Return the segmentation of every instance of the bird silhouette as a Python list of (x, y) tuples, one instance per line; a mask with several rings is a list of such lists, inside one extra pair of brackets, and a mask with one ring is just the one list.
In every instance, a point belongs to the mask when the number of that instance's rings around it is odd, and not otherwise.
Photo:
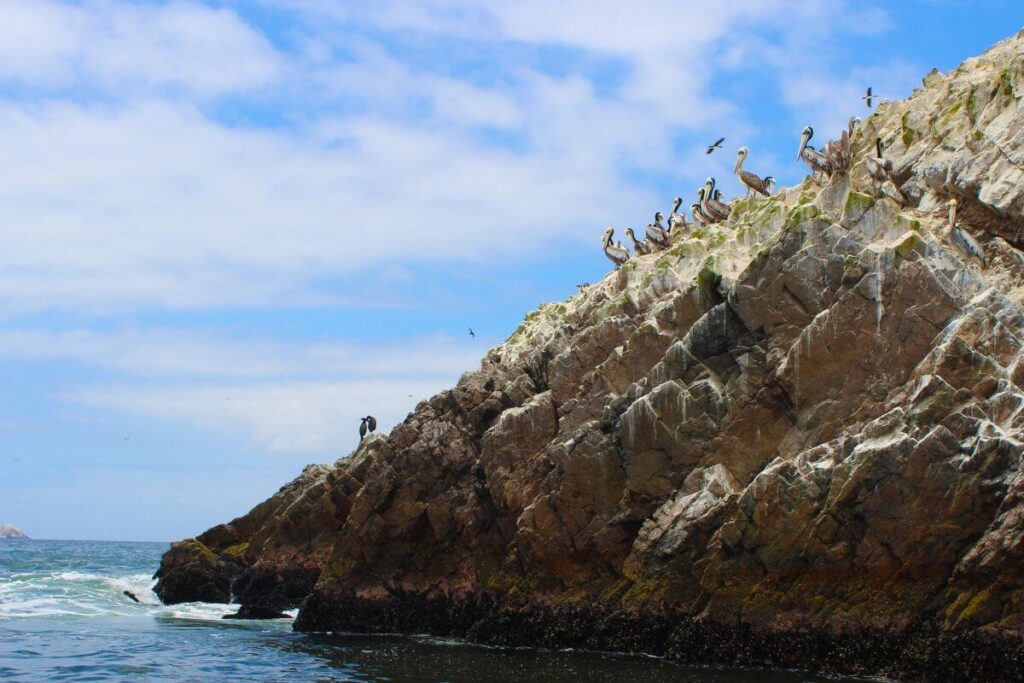
[(471, 337), (475, 339), (475, 333), (472, 328), (468, 328), (469, 334)]
[(866, 102), (866, 106), (870, 109), (872, 106), (873, 96), (872, 91), (872, 87), (869, 86), (866, 91), (866, 94), (861, 98)]
[(725, 137), (722, 137), (707, 147), (706, 154), (710, 155), (717, 149), (721, 148), (722, 144), (725, 140)]

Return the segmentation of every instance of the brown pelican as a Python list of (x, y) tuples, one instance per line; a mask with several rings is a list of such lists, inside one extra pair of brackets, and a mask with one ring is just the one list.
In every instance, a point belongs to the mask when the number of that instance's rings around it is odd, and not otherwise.
[(629, 259), (630, 255), (628, 251), (620, 245), (613, 245), (612, 238), (614, 232), (614, 228), (610, 226), (606, 230), (602, 240), (603, 250), (605, 254), (612, 262), (616, 270)]
[(710, 155), (717, 149), (721, 148), (722, 144), (725, 140), (725, 137), (722, 137), (707, 147), (706, 154)]
[(698, 201), (697, 206), (698, 213), (694, 216), (704, 225), (714, 224), (717, 220), (707, 212), (705, 208), (705, 201), (707, 192), (705, 188), (701, 187), (697, 192)]
[(632, 241), (634, 249), (634, 253), (639, 256), (648, 254), (652, 252), (652, 246), (645, 242), (641, 242), (636, 238), (633, 229), (627, 227), (624, 232), (628, 238)]
[[(702, 227), (708, 225), (708, 219), (704, 216), (699, 203), (695, 203), (690, 206), (692, 216), (695, 223)], [(703, 193), (703, 188), (701, 188), (701, 193)]]
[(984, 250), (980, 243), (964, 228), (955, 224), (956, 213), (958, 202), (956, 198), (952, 198), (948, 203), (949, 209), (948, 236), (950, 241), (963, 255), (967, 259), (974, 258), (980, 261), (983, 267), (987, 266)]
[(661, 249), (668, 249), (671, 245), (671, 237), (665, 230), (661, 224), (663, 217), (662, 212), (656, 212), (654, 219), (654, 223), (651, 223), (646, 226), (646, 238), (652, 243), (656, 250)]
[(878, 137), (875, 144), (876, 157), (866, 156), (865, 165), (870, 176), (880, 184), (880, 190), (882, 194), (892, 199), (901, 206), (907, 205), (906, 197), (896, 184), (892, 161), (884, 158), (882, 154), (883, 147), (882, 138)]
[(813, 128), (807, 125), (802, 132), (800, 146), (798, 150), (797, 159), (801, 159), (811, 167), (813, 173), (820, 173), (825, 176), (831, 177), (833, 171), (831, 162), (827, 156), (808, 144), (813, 136)]
[(871, 108), (873, 99), (872, 88), (869, 86), (866, 91), (866, 94), (861, 98), (866, 102), (866, 106), (870, 109)]
[(375, 431), (377, 425), (375, 417), (371, 416), (367, 416), (362, 418), (361, 419), (361, 423), (359, 430), (360, 441), (362, 441), (367, 434)]
[(720, 195), (716, 195), (715, 190), (716, 180), (710, 177), (706, 181), (703, 208), (706, 214), (717, 222), (727, 219), (731, 211), (730, 207), (719, 199)]
[(852, 116), (848, 121), (848, 131), (851, 138), (853, 137), (855, 131), (859, 128), (862, 123), (862, 119), (856, 116)]
[(826, 145), (824, 152), (831, 162), (833, 174), (838, 173), (845, 173), (849, 167), (851, 155), (850, 146), (850, 138), (847, 131), (843, 129), (839, 142), (830, 140)]
[(775, 193), (776, 185), (775, 179), (771, 176), (766, 176), (764, 179), (765, 185), (770, 195)]
[(751, 172), (742, 169), (742, 165), (749, 154), (749, 148), (744, 146), (738, 150), (734, 168), (734, 172), (738, 177), (743, 185), (748, 189), (748, 196), (753, 193), (759, 193), (765, 196), (769, 196), (770, 194), (765, 183), (764, 179)]
[(672, 234), (683, 231), (687, 226), (686, 216), (678, 211), (683, 201), (681, 197), (676, 197), (673, 205), (673, 209), (669, 217), (669, 233)]

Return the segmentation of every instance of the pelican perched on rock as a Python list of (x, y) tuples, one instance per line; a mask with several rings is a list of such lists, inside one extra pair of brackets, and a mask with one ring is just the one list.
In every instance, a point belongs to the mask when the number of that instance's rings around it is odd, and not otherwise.
[(824, 154), (818, 151), (808, 143), (813, 137), (814, 132), (812, 126), (806, 126), (802, 132), (800, 146), (798, 150), (797, 159), (802, 160), (810, 166), (813, 173), (820, 173), (827, 177), (831, 177), (833, 170), (830, 159)]
[(856, 116), (852, 116), (848, 121), (848, 131), (851, 138), (852, 138), (855, 132), (860, 126), (862, 123), (862, 119)]
[(952, 198), (948, 203), (949, 208), (948, 221), (948, 236), (950, 241), (963, 255), (965, 259), (976, 258), (984, 268), (987, 264), (984, 250), (980, 243), (963, 227), (955, 224), (958, 202), (956, 198)]
[(731, 212), (730, 207), (720, 200), (721, 195), (716, 193), (715, 187), (716, 183), (714, 178), (709, 177), (706, 181), (703, 206), (702, 207), (707, 215), (712, 218), (717, 222), (727, 219)]
[[(690, 206), (692, 216), (695, 223), (702, 227), (708, 225), (708, 220), (703, 213), (699, 203), (695, 203)], [(703, 188), (701, 188), (700, 193), (702, 199)]]
[(734, 172), (742, 183), (748, 190), (748, 196), (753, 193), (759, 193), (765, 196), (769, 196), (770, 194), (763, 178), (751, 172), (744, 170), (742, 166), (749, 153), (749, 148), (744, 146), (738, 150), (734, 168)]
[(633, 230), (627, 227), (624, 231), (626, 235), (632, 243), (634, 248), (634, 253), (637, 255), (645, 255), (651, 253), (653, 249), (651, 245), (646, 240), (642, 242), (637, 239)]
[(669, 234), (662, 225), (663, 215), (660, 211), (655, 213), (654, 222), (646, 225), (646, 238), (652, 243), (656, 250), (665, 249), (671, 247), (671, 238)]
[(668, 223), (669, 227), (669, 233), (672, 234), (682, 232), (688, 225), (685, 215), (679, 212), (679, 209), (683, 201), (681, 197), (676, 197), (673, 204), (673, 209), (669, 217)]
[(907, 205), (907, 198), (896, 184), (892, 161), (883, 157), (883, 144), (880, 136), (875, 143), (876, 157), (866, 156), (865, 165), (870, 176), (880, 184), (880, 190), (883, 195), (892, 199), (902, 206)]
[(628, 250), (621, 246), (621, 243), (617, 245), (612, 243), (612, 237), (614, 233), (614, 228), (609, 226), (606, 230), (602, 239), (603, 250), (608, 259), (613, 263), (616, 270), (630, 258)]
[(771, 176), (766, 176), (764, 179), (765, 185), (770, 195), (774, 194), (776, 187), (776, 183), (775, 179)]

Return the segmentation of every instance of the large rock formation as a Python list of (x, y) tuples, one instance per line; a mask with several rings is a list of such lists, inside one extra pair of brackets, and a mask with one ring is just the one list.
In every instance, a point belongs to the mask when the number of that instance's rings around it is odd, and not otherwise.
[(0, 527), (0, 540), (29, 540), (29, 537), (17, 528), (10, 524), (5, 524)]
[[(171, 548), (161, 568), (160, 595), (192, 596), (192, 584), (226, 598), (233, 580), (244, 601), (278, 607), (295, 604), (311, 585), (295, 627), (304, 630), (433, 632), (493, 643), (644, 651), (686, 660), (932, 678), (1015, 678), (1024, 666), (1024, 256), (1024, 115), (1024, 34), (944, 75), (933, 72), (908, 101), (885, 103), (854, 134), (854, 168), (822, 184), (810, 180), (768, 199), (738, 199), (728, 222), (678, 237), (670, 250), (639, 258), (565, 302), (543, 306), (453, 388), (423, 403), (388, 436), (371, 438), (335, 466), (312, 469), (246, 516)], [(964, 264), (945, 236), (945, 202), (953, 195), (990, 256), (987, 269)], [(904, 209), (881, 195), (863, 167), (880, 135), (911, 206)]]

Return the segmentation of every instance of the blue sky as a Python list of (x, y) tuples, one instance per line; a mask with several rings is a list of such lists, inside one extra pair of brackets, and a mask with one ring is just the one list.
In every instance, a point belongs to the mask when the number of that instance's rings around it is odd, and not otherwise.
[[(736, 148), (750, 146), (749, 168), (788, 184), (804, 177), (793, 157), (804, 124), (830, 134), (865, 109), (859, 97), (868, 83), (884, 98), (905, 98), (930, 68), (949, 69), (1024, 26), (1024, 5), (1018, 2), (907, 2), (740, 0), (736, 2), (448, 1), (346, 3), (294, 0), (240, 2), (0, 1), (0, 518), (42, 538), (165, 540), (191, 535), (246, 511), (312, 462), (330, 462), (354, 448), (359, 416), (372, 412), (388, 430), (422, 399), (453, 383), (539, 303), (571, 296), (578, 282), (599, 280), (609, 269), (597, 243), (605, 225), (641, 227), (679, 193), (689, 201), (702, 178), (715, 174), (729, 196), (738, 190), (730, 172)], [(725, 134), (724, 152), (707, 158), (702, 146)]]

